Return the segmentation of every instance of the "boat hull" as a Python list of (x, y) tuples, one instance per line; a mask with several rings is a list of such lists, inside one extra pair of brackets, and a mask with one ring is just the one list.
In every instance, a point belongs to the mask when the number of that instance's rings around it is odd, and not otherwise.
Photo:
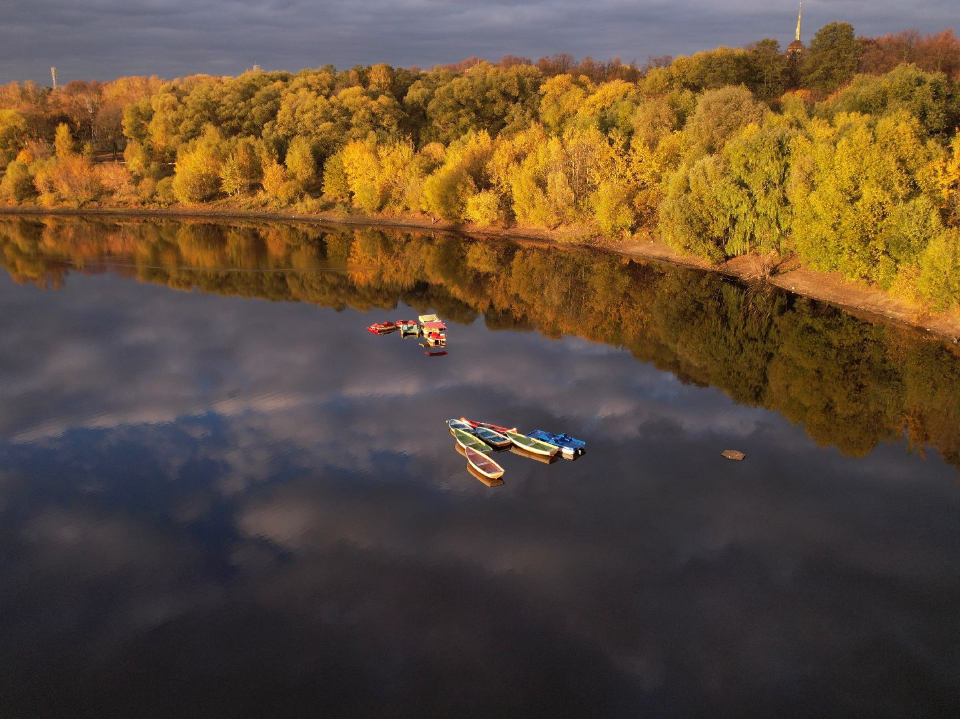
[(585, 442), (563, 433), (560, 434), (552, 433), (538, 429), (526, 434), (529, 437), (559, 447), (562, 456), (566, 459), (575, 459), (585, 452)]
[(474, 429), (467, 423), (461, 420), (454, 419), (450, 419), (445, 422), (452, 433), (453, 429), (458, 429), (470, 434), (474, 434)]
[(503, 434), (486, 427), (480, 426), (474, 428), (467, 423), (463, 423), (472, 428), (471, 432), (488, 444), (495, 448), (506, 448), (513, 444), (511, 440)]
[(477, 451), (470, 447), (465, 447), (464, 449), (469, 464), (478, 472), (486, 477), (494, 480), (502, 477), (504, 473), (504, 469), (490, 457), (483, 453)]
[(483, 427), (490, 429), (501, 434), (505, 434), (507, 432), (516, 432), (517, 428), (516, 427), (508, 428), (490, 423), (469, 420), (469, 419), (462, 417), (460, 419), (469, 424), (474, 428)]
[(549, 444), (539, 440), (534, 439), (513, 431), (509, 431), (504, 433), (514, 444), (522, 449), (535, 454), (551, 457), (557, 454), (559, 450), (557, 446)]
[[(467, 472), (473, 477), (484, 485), (489, 488), (500, 486), (504, 484), (504, 480), (500, 478), (493, 479), (486, 476), (474, 468), (468, 461), (465, 465)], [(459, 444), (455, 444), (454, 447), (461, 456), (466, 457), (465, 451)]]
[(493, 450), (485, 443), (474, 436), (461, 430), (451, 428), (451, 432), (458, 443), (465, 448), (472, 448), (477, 451), (483, 453), (488, 453)]

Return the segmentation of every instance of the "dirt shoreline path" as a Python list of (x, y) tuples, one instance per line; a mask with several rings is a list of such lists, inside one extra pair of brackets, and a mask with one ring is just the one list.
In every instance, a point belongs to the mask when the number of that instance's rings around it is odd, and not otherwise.
[[(696, 257), (681, 255), (665, 244), (652, 240), (632, 240), (621, 243), (604, 241), (585, 231), (580, 233), (548, 231), (523, 227), (493, 230), (439, 221), (431, 222), (418, 217), (402, 216), (377, 218), (332, 212), (309, 214), (275, 211), (247, 211), (225, 208), (190, 209), (98, 208), (79, 209), (22, 207), (0, 207), (0, 215), (17, 216), (103, 216), (278, 221), (327, 225), (369, 226), (414, 231), (451, 233), (471, 237), (529, 241), (571, 248), (578, 247), (604, 250), (628, 257), (658, 261), (720, 273), (749, 282), (761, 280), (759, 258), (740, 256), (718, 266)], [(782, 268), (765, 281), (791, 292), (835, 305), (863, 319), (911, 327), (960, 347), (960, 312), (932, 313), (862, 282), (852, 282), (835, 273), (822, 273), (794, 265)]]

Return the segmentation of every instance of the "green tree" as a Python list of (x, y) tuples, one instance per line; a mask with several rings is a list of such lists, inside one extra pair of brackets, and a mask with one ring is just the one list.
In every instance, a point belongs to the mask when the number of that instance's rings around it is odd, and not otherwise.
[(917, 283), (917, 287), (922, 297), (932, 302), (937, 309), (944, 310), (955, 308), (960, 304), (960, 228), (951, 228), (940, 233), (925, 248), (920, 259), (920, 273)]
[(791, 143), (798, 130), (783, 119), (770, 115), (762, 125), (750, 124), (726, 144), (723, 154), (729, 168), (730, 178), (740, 191), (730, 195), (738, 204), (731, 208), (735, 221), (724, 247), (726, 255), (733, 256), (753, 252), (764, 254), (781, 252), (789, 235), (792, 221), (792, 209), (787, 197), (787, 188), (790, 175)]
[(8, 164), (5, 175), (0, 183), (0, 191), (5, 196), (17, 202), (22, 202), (35, 194), (33, 180), (28, 167), (24, 162), (13, 161)]
[(771, 101), (781, 96), (787, 88), (788, 61), (786, 56), (781, 52), (779, 42), (774, 39), (767, 38), (753, 44), (748, 49), (748, 55), (750, 67), (750, 78), (744, 82), (757, 97), (765, 101)]
[(312, 145), (308, 138), (297, 135), (291, 142), (286, 154), (285, 165), (291, 177), (299, 182), (307, 189), (317, 183), (317, 165), (314, 157)]
[(433, 215), (452, 221), (459, 221), (465, 218), (467, 200), (475, 191), (475, 186), (465, 167), (465, 165), (444, 165), (425, 180), (423, 192), (425, 210)]
[(596, 220), (604, 234), (614, 237), (630, 230), (634, 220), (634, 215), (630, 202), (630, 190), (624, 183), (613, 180), (607, 180), (602, 182), (592, 198), (592, 202)]
[(241, 138), (223, 163), (220, 170), (223, 191), (232, 195), (242, 194), (250, 191), (253, 186), (262, 180), (263, 174), (261, 161), (255, 141), (249, 138)]
[(349, 181), (344, 164), (342, 151), (335, 154), (328, 159), (324, 167), (323, 186), (323, 193), (337, 200), (346, 201), (350, 199), (350, 190)]
[(499, 193), (494, 190), (485, 190), (470, 196), (467, 201), (465, 211), (466, 217), (474, 222), (480, 227), (487, 227), (502, 223), (505, 219), (505, 214), (502, 207), (502, 198)]
[(930, 73), (919, 70), (916, 66), (903, 64), (883, 76), (857, 75), (849, 85), (822, 107), (830, 114), (841, 112), (858, 112), (878, 117), (903, 110), (919, 121), (921, 126), (930, 134), (945, 137), (960, 124), (960, 88), (942, 73)]
[(722, 155), (707, 155), (691, 165), (684, 165), (668, 179), (665, 198), (660, 208), (659, 230), (664, 240), (680, 252), (700, 256), (719, 263), (726, 257), (725, 247), (735, 232), (738, 216), (738, 209), (746, 205), (745, 191), (732, 179), (729, 167)]
[[(938, 221), (933, 203), (920, 201), (929, 182), (925, 176), (941, 151), (931, 142), (927, 141), (918, 121), (902, 111), (876, 120), (857, 114), (839, 114), (833, 123), (813, 119), (806, 134), (795, 137), (792, 146), (792, 170), (788, 196), (794, 209), (793, 245), (802, 258), (814, 268), (827, 271), (836, 270), (851, 278), (873, 280), (888, 288), (905, 262), (909, 262), (933, 238), (921, 236), (938, 231)], [(918, 212), (928, 217), (916, 217)], [(903, 218), (912, 217), (909, 224)]]
[(861, 42), (855, 37), (853, 25), (845, 22), (836, 22), (823, 26), (814, 36), (804, 58), (801, 69), (801, 85), (825, 95), (833, 92), (850, 81), (858, 69), (862, 52)]
[(26, 141), (28, 131), (26, 119), (21, 113), (11, 109), (0, 109), (0, 167), (4, 167), (15, 158)]
[(684, 132), (693, 144), (707, 153), (713, 153), (721, 150), (726, 141), (744, 127), (754, 122), (760, 122), (767, 110), (765, 105), (757, 101), (746, 87), (730, 86), (718, 89), (706, 91), (700, 98), (695, 111), (684, 128)]

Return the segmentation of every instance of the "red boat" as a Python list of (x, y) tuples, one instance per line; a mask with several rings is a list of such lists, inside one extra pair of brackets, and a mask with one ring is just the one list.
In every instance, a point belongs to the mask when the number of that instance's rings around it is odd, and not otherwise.
[(390, 320), (382, 323), (374, 323), (366, 328), (369, 332), (380, 335), (392, 332), (398, 330), (398, 325)]
[(495, 424), (477, 421), (473, 421), (463, 417), (459, 418), (475, 428), (478, 427), (485, 427), (500, 433), (511, 432), (517, 432), (517, 427), (509, 428), (503, 427)]
[(429, 343), (436, 346), (446, 346), (446, 325), (441, 321), (426, 321), (421, 324), (422, 333)]

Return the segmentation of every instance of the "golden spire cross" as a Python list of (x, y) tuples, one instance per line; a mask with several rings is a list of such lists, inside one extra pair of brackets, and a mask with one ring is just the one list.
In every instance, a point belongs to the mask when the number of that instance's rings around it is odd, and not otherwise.
[(796, 31), (796, 41), (800, 41), (801, 37), (801, 29), (802, 7), (802, 0), (800, 2), (800, 7), (798, 15), (798, 19)]

